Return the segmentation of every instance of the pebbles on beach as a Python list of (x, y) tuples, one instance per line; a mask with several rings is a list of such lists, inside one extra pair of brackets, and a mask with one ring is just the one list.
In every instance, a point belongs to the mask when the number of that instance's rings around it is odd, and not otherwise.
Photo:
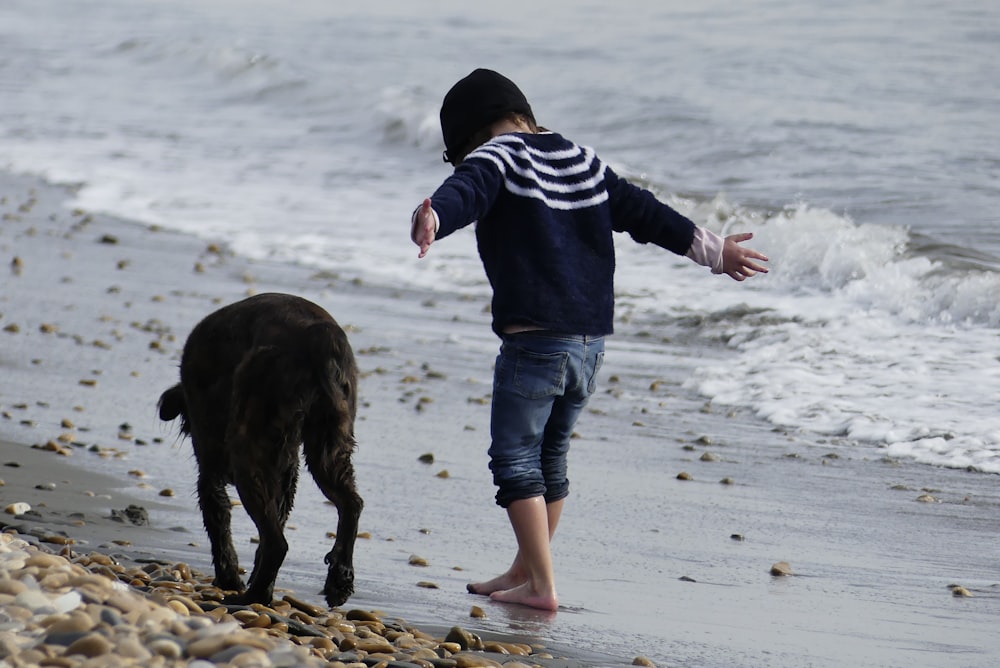
[[(71, 667), (124, 666), (312, 666), (361, 668), (367, 666), (441, 668), (513, 665), (539, 665), (553, 656), (527, 644), (483, 640), (478, 635), (456, 625), (443, 639), (371, 611), (326, 609), (287, 595), (269, 605), (228, 606), (221, 603), (224, 593), (211, 584), (211, 579), (184, 564), (148, 563), (127, 568), (108, 555), (95, 552), (79, 554), (66, 547), (57, 553), (32, 543), (16, 533), (0, 533), (0, 661), (14, 667), (42, 665)], [(530, 657), (530, 664), (507, 662), (512, 657)]]

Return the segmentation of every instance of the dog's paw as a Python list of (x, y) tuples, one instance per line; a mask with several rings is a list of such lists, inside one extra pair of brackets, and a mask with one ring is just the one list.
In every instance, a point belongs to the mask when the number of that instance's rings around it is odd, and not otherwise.
[(327, 602), (330, 607), (336, 607), (344, 604), (354, 592), (354, 573), (353, 568), (334, 565), (330, 568), (323, 592)]
[(334, 592), (324, 591), (325, 598), (329, 607), (333, 608), (341, 606), (347, 602), (350, 597), (354, 592), (352, 587), (345, 591), (338, 591)]
[(228, 605), (249, 605), (257, 603), (268, 606), (272, 605), (273, 599), (273, 587), (255, 589), (251, 587), (245, 591), (227, 596), (223, 600), (223, 604)]
[(212, 585), (224, 591), (243, 592), (245, 591), (246, 587), (242, 579), (238, 576), (234, 575), (235, 576), (216, 576)]

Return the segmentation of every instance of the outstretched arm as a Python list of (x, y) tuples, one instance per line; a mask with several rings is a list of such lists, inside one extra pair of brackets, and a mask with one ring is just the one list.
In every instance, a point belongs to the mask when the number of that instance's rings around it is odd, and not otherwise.
[(427, 197), (414, 213), (411, 220), (411, 240), (421, 248), (418, 258), (423, 258), (428, 252), (430, 245), (434, 242), (439, 225), (437, 216), (431, 205), (431, 199)]
[(768, 273), (768, 269), (753, 260), (758, 260), (766, 262), (768, 258), (761, 253), (751, 248), (740, 246), (742, 242), (749, 240), (753, 237), (753, 233), (741, 233), (727, 236), (723, 247), (722, 256), (723, 266), (721, 271), (735, 280), (742, 281), (758, 273)]

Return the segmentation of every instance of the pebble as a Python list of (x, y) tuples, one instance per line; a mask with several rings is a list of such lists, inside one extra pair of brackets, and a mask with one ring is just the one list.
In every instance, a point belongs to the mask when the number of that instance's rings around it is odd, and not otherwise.
[[(219, 603), (223, 594), (211, 584), (212, 578), (184, 564), (150, 563), (128, 567), (99, 552), (77, 553), (68, 546), (57, 549), (30, 542), (15, 532), (0, 533), (0, 601), (5, 621), (0, 629), (0, 664), (14, 667), (39, 665), (81, 668), (100, 665), (208, 668), (240, 668), (247, 666), (358, 667), (375, 665), (444, 668), (527, 665), (540, 666), (553, 657), (537, 647), (510, 642), (484, 641), (477, 635), (457, 625), (443, 639), (406, 625), (405, 621), (363, 609), (327, 609), (287, 594), (270, 605), (226, 606)], [(525, 664), (502, 661), (512, 655), (525, 657)]]
[(63, 653), (67, 656), (71, 656), (75, 654), (80, 654), (86, 657), (91, 658), (107, 654), (111, 652), (114, 647), (111, 642), (98, 632), (86, 634), (75, 641), (67, 647)]
[(771, 575), (776, 576), (788, 576), (792, 575), (792, 569), (789, 563), (784, 561), (779, 561), (772, 565), (770, 571)]
[(23, 502), (15, 502), (5, 507), (5, 513), (13, 515), (21, 515), (31, 510), (31, 506), (27, 503)]

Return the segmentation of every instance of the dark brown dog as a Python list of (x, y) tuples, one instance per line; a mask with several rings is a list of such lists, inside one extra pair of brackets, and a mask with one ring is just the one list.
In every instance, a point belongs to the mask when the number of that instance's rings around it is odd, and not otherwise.
[[(306, 464), (320, 490), (339, 510), (335, 544), (325, 558), (329, 570), (323, 591), (329, 606), (342, 605), (354, 591), (353, 551), (363, 502), (356, 490), (352, 460), (357, 393), (357, 366), (345, 333), (325, 310), (310, 301), (291, 295), (271, 293), (248, 298), (211, 313), (194, 328), (184, 346), (180, 368), (181, 382), (163, 393), (159, 401), (159, 417), (166, 421), (181, 417), (181, 432), (191, 438), (199, 470), (197, 490), (205, 528), (210, 538), (216, 587), (241, 593), (227, 597), (226, 604), (271, 603), (275, 579), (289, 548), (283, 533), (294, 499), (299, 469), (299, 444), (303, 446)], [(248, 585), (244, 591), (231, 534), (231, 503), (225, 485), (234, 484), (243, 505), (257, 528), (260, 540)]]

